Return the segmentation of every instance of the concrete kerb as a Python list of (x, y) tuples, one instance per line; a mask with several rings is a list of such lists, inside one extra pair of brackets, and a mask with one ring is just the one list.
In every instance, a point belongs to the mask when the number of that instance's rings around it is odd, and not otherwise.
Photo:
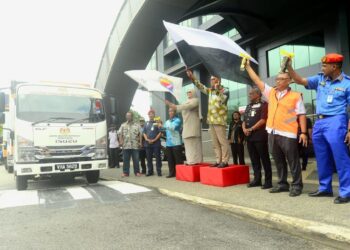
[(345, 248), (349, 249), (350, 241), (350, 229), (344, 227), (331, 225), (314, 221), (306, 220), (288, 216), (265, 211), (255, 209), (236, 205), (203, 198), (172, 191), (166, 189), (158, 188), (159, 192), (170, 197), (192, 202), (198, 204), (211, 208), (217, 209), (229, 212), (240, 217), (243, 217), (251, 219), (256, 222), (263, 224), (276, 229), (304, 237), (315, 239), (315, 238), (323, 243), (334, 247)]

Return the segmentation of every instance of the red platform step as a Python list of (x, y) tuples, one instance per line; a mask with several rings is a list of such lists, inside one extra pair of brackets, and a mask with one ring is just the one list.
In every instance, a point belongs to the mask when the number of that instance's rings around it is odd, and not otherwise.
[(200, 168), (210, 166), (208, 165), (212, 165), (209, 163), (200, 163), (202, 164), (192, 165), (191, 166), (185, 165), (176, 165), (176, 180), (191, 182), (199, 182), (200, 180)]
[(245, 165), (229, 165), (228, 167), (224, 168), (204, 167), (200, 168), (200, 181), (202, 184), (223, 187), (249, 183), (250, 179), (249, 172), (249, 166)]

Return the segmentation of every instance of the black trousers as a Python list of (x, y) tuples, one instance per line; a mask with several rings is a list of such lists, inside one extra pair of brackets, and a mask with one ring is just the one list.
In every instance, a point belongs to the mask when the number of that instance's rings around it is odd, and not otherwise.
[(147, 164), (148, 172), (149, 174), (153, 174), (153, 155), (156, 159), (156, 168), (158, 175), (160, 175), (162, 174), (161, 169), (162, 165), (161, 156), (161, 150), (160, 146), (151, 146), (145, 148), (146, 152)]
[(284, 188), (289, 188), (289, 184), (287, 180), (288, 172), (287, 161), (292, 175), (292, 188), (298, 190), (302, 190), (303, 186), (302, 179), (301, 168), (299, 158), (298, 144), (297, 139), (290, 138), (283, 136), (273, 134), (269, 134), (269, 148), (272, 155), (275, 161), (278, 176), (279, 180), (278, 182), (278, 186)]
[(251, 160), (252, 166), (254, 173), (254, 178), (253, 182), (261, 183), (262, 174), (261, 173), (262, 167), (263, 165), (265, 176), (265, 184), (267, 185), (272, 184), (272, 174), (271, 163), (268, 150), (268, 145), (267, 141), (248, 141), (247, 143), (247, 147), (249, 155)]
[(139, 157), (141, 168), (141, 173), (145, 174), (146, 172), (146, 150), (144, 149), (140, 149), (139, 152)]
[(233, 159), (233, 163), (236, 165), (238, 165), (237, 157), (239, 160), (239, 164), (241, 165), (245, 165), (244, 154), (244, 146), (243, 144), (233, 143), (231, 145), (231, 150)]
[(109, 151), (110, 151), (109, 160), (109, 166), (113, 168), (115, 167), (119, 167), (119, 163), (120, 159), (119, 158), (120, 148), (110, 148)]
[(171, 147), (166, 147), (166, 154), (168, 163), (169, 171), (169, 176), (175, 176), (176, 174), (176, 165), (179, 164), (183, 164), (182, 146), (175, 146)]
[(301, 143), (298, 144), (299, 150), (299, 154), (302, 160), (302, 169), (305, 170), (306, 170), (306, 169), (308, 162), (309, 152), (309, 148), (307, 147), (303, 147)]

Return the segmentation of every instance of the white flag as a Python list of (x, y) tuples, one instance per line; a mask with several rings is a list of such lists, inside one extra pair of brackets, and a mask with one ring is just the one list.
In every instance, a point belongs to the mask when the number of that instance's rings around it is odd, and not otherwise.
[(124, 72), (127, 75), (149, 91), (160, 92), (169, 92), (175, 97), (177, 101), (180, 101), (181, 97), (182, 85), (183, 79), (178, 77), (170, 76), (155, 70), (132, 70)]

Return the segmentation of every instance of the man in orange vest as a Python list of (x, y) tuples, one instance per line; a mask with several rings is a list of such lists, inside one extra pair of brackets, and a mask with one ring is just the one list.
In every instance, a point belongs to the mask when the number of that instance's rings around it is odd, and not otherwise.
[[(293, 197), (298, 196), (302, 193), (303, 185), (302, 180), (301, 167), (299, 159), (297, 135), (298, 133), (298, 127), (300, 124), (301, 132), (299, 141), (305, 146), (307, 145), (307, 137), (305, 108), (301, 93), (295, 92), (290, 89), (289, 85), (292, 79), (288, 73), (279, 73), (276, 78), (276, 86), (272, 87), (264, 83), (254, 71), (251, 67), (248, 59), (246, 65), (246, 69), (250, 77), (260, 90), (268, 101), (268, 116), (266, 125), (266, 129), (269, 134), (269, 150), (275, 161), (279, 180), (278, 185), (270, 190), (270, 193), (289, 192), (289, 196)], [(291, 171), (292, 177), (291, 190), (287, 179), (288, 173), (287, 162)]]

